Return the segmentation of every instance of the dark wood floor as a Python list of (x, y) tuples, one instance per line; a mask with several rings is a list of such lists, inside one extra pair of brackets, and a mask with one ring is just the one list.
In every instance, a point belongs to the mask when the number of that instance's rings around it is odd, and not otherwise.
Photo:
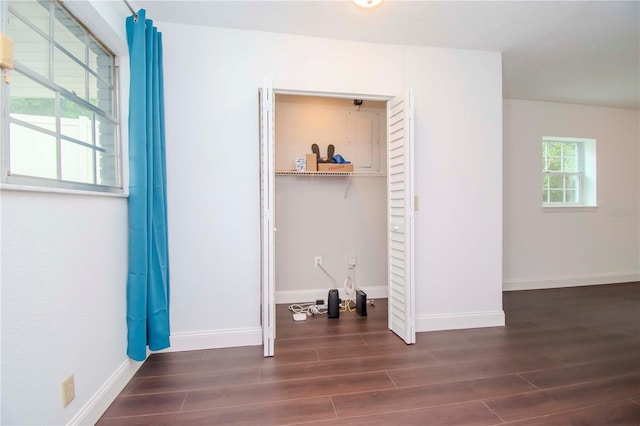
[(285, 306), (278, 306), (276, 357), (264, 360), (261, 347), (246, 347), (151, 355), (101, 419), (98, 425), (262, 425), (299, 424), (390, 425), (481, 425), (511, 424), (530, 425), (640, 425), (640, 282), (602, 286), (504, 293), (507, 327), (418, 333), (416, 345), (407, 346), (386, 329), (386, 304), (383, 299), (369, 309), (369, 317), (359, 317), (354, 313), (342, 314), (338, 320), (319, 317), (294, 323)]

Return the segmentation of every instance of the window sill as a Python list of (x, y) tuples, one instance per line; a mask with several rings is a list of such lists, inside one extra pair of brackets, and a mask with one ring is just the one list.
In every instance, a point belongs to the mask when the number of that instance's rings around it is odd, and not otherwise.
[(19, 191), (28, 192), (51, 193), (57, 193), (73, 195), (88, 196), (110, 197), (117, 198), (128, 198), (128, 193), (122, 192), (117, 193), (115, 192), (93, 191), (71, 189), (61, 188), (32, 186), (3, 183), (0, 186), (0, 191)]
[(542, 205), (541, 208), (543, 212), (594, 212), (598, 210), (598, 205)]

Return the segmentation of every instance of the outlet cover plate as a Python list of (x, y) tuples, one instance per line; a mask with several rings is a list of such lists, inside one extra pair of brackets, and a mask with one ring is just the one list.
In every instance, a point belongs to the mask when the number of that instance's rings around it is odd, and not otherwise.
[(74, 378), (73, 374), (65, 379), (62, 383), (62, 390), (63, 408), (69, 405), (69, 404), (75, 397), (75, 389)]

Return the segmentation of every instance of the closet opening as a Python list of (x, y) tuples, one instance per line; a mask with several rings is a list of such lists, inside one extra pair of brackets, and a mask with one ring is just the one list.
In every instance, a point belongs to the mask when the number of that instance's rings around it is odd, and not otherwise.
[[(390, 329), (408, 344), (415, 343), (413, 272), (413, 111), (411, 93), (398, 98), (324, 95), (273, 91), (268, 81), (260, 92), (261, 192), (262, 327), (265, 356), (274, 356), (276, 338), (286, 346), (286, 339), (310, 338), (353, 338), (356, 334), (380, 333)], [(336, 308), (335, 289), (342, 303)]]
[[(338, 336), (342, 338), (387, 330), (388, 267), (387, 262), (387, 101), (274, 93), (274, 132), (275, 186), (275, 263), (276, 349), (282, 340), (293, 338)], [(337, 288), (341, 302), (338, 308), (331, 307), (328, 292)], [(356, 312), (356, 288), (364, 293), (366, 301)], [(330, 307), (333, 315), (338, 317), (330, 318), (327, 313)]]

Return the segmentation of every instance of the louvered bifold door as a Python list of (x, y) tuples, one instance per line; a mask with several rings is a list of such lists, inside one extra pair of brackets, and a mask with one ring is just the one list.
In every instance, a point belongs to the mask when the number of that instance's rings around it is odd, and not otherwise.
[(389, 328), (409, 345), (415, 343), (415, 318), (414, 297), (415, 293), (414, 272), (414, 204), (413, 151), (413, 102), (411, 90), (405, 95), (397, 97), (389, 101), (388, 110), (388, 188), (388, 283), (389, 287), (388, 314)]

